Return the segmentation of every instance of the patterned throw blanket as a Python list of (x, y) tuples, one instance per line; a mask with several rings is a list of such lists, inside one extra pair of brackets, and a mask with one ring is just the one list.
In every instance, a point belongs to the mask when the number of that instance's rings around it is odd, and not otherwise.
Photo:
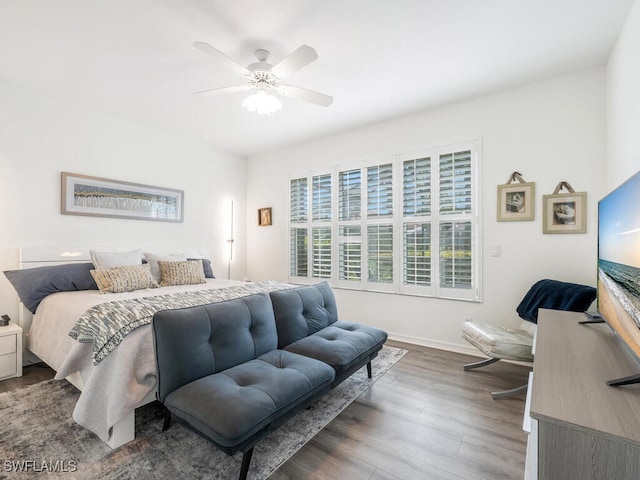
[(160, 310), (176, 309), (221, 302), (260, 293), (268, 293), (272, 291), (294, 288), (294, 286), (273, 281), (266, 281), (230, 287), (183, 292), (108, 302), (94, 306), (82, 314), (68, 335), (82, 343), (92, 343), (92, 353), (93, 363), (97, 364), (116, 348), (128, 333), (139, 327), (150, 323), (154, 314)]

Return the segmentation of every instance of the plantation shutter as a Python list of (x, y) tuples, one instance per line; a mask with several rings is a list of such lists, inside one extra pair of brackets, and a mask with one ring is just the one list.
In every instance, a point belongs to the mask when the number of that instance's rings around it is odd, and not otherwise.
[(472, 226), (470, 221), (461, 221), (457, 222), (440, 222), (440, 287), (447, 288), (470, 289), (472, 285)]
[[(472, 211), (472, 175), (471, 150), (444, 154), (439, 157), (440, 195), (440, 205), (441, 221), (439, 225), (439, 284), (441, 288), (472, 289), (472, 248), (473, 244), (472, 231), (472, 223), (468, 216)], [(444, 220), (446, 216), (456, 217), (449, 221)]]
[(392, 164), (387, 164), (383, 165), (379, 165), (367, 168), (367, 214), (368, 218), (374, 218), (391, 217), (393, 213), (393, 187)]
[(427, 158), (412, 159), (403, 162), (403, 217), (427, 216), (431, 214), (431, 160), (428, 156)]
[(358, 224), (357, 226), (340, 226), (339, 231), (339, 280), (360, 281), (362, 276), (362, 253), (361, 228)]
[(293, 277), (306, 277), (309, 275), (308, 264), (308, 227), (300, 225), (307, 223), (309, 219), (308, 214), (308, 180), (306, 177), (290, 179), (290, 223), (292, 226), (290, 229), (290, 266), (289, 274)]
[(381, 225), (370, 225), (367, 227), (368, 249), (368, 279), (370, 282), (393, 283), (393, 226), (388, 224)]
[(331, 220), (331, 174), (326, 174), (324, 175), (314, 176), (312, 180), (312, 201), (313, 221), (327, 221)]
[(291, 223), (302, 223), (307, 222), (308, 217), (307, 208), (308, 201), (307, 190), (307, 178), (300, 178), (296, 179), (292, 179), (290, 183), (290, 219)]
[(339, 172), (339, 182), (338, 186), (339, 196), (339, 221), (359, 220), (361, 217), (361, 169)]
[(331, 278), (331, 227), (312, 227), (313, 247), (312, 253), (313, 259), (313, 278)]
[(291, 247), (290, 268), (290, 275), (304, 277), (308, 276), (308, 229), (306, 228), (292, 228), (290, 234)]
[(403, 283), (406, 285), (416, 285), (431, 286), (431, 223), (404, 223), (403, 228)]
[(472, 209), (472, 184), (471, 151), (466, 151), (446, 154), (439, 157), (440, 190), (440, 214), (466, 213), (471, 213)]
[(402, 239), (403, 243), (402, 256), (402, 273), (403, 285), (431, 286), (431, 278), (432, 274), (431, 257), (432, 244), (431, 239), (431, 221), (432, 199), (431, 157), (420, 157), (403, 161), (403, 175), (402, 179), (403, 193), (402, 199), (403, 221)]
[(481, 140), (397, 154), (380, 160), (368, 159), (343, 169), (338, 166), (290, 180), (289, 275), (291, 283), (312, 283), (320, 279), (327, 279), (332, 286), (342, 288), (477, 301), (482, 300), (480, 255), (481, 227)]

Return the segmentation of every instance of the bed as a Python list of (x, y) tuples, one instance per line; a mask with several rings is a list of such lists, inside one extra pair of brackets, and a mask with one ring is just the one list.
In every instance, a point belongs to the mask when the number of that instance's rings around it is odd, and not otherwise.
[[(69, 336), (71, 331), (77, 338), (82, 339), (83, 332), (74, 332), (90, 312), (102, 312), (116, 308), (135, 316), (138, 303), (154, 309), (166, 309), (177, 298), (189, 298), (188, 302), (210, 303), (240, 296), (289, 287), (275, 282), (250, 283), (206, 277), (206, 283), (143, 289), (121, 293), (102, 294), (97, 290), (62, 291), (44, 296), (37, 306), (33, 315), (25, 309), (20, 321), (24, 331), (26, 348), (56, 371), (56, 380), (66, 379), (82, 391), (72, 415), (76, 422), (92, 431), (114, 449), (134, 439), (135, 408), (155, 400), (156, 371), (150, 323), (132, 328), (104, 354), (104, 347), (85, 340), (81, 342)], [(72, 262), (85, 265), (90, 258), (86, 249), (65, 249), (57, 252), (39, 248), (21, 250), (21, 269)], [(202, 249), (192, 250), (185, 256), (203, 259), (208, 253)], [(84, 325), (94, 326), (96, 322), (90, 318)], [(174, 308), (187, 306), (194, 303), (179, 303)]]

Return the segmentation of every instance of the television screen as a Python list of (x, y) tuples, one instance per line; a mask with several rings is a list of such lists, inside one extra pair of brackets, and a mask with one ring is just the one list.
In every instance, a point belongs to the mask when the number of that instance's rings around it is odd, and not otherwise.
[(611, 327), (621, 338), (635, 355), (640, 360), (640, 171), (601, 200), (598, 205), (598, 275), (597, 296), (599, 313)]

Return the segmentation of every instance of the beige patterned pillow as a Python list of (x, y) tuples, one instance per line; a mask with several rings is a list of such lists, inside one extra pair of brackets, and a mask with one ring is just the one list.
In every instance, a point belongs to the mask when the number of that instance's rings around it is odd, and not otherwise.
[(165, 261), (159, 260), (158, 263), (161, 279), (160, 286), (180, 285), (201, 284), (206, 282), (204, 274), (203, 265), (201, 260), (185, 261)]
[(95, 281), (101, 293), (119, 293), (133, 291), (148, 288), (156, 288), (159, 286), (153, 278), (150, 268), (148, 264), (141, 264), (139, 265), (122, 266), (101, 270), (90, 270), (91, 274)]

